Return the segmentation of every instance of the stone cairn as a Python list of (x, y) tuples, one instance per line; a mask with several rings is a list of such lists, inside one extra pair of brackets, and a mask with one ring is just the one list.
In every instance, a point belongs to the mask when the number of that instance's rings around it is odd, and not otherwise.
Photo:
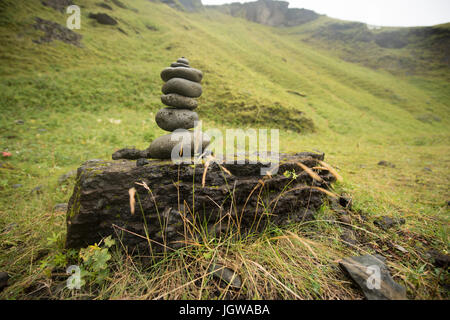
[[(189, 62), (186, 58), (182, 57), (169, 67), (162, 70), (161, 77), (165, 83), (162, 88), (163, 95), (161, 96), (161, 100), (167, 107), (160, 109), (155, 116), (156, 123), (161, 129), (172, 132), (178, 129), (183, 129), (188, 130), (194, 128), (199, 120), (198, 114), (193, 110), (197, 108), (198, 104), (196, 98), (200, 97), (202, 93), (201, 81), (203, 77), (203, 73), (199, 70), (189, 66)], [(170, 159), (173, 148), (181, 142), (172, 138), (170, 133), (155, 139), (147, 150), (147, 157), (158, 159)], [(191, 156), (207, 147), (210, 141), (206, 134), (199, 132), (197, 136), (194, 136), (194, 131), (191, 130), (183, 133), (189, 136)], [(179, 153), (181, 157), (183, 150), (189, 149), (183, 144)], [(199, 145), (193, 145), (196, 138)], [(202, 149), (199, 151), (200, 141)]]
[[(176, 146), (180, 147), (176, 151), (179, 156), (190, 157), (204, 153), (210, 142), (210, 137), (199, 130), (190, 130), (197, 126), (199, 119), (198, 114), (193, 110), (197, 108), (198, 104), (196, 98), (200, 97), (202, 93), (202, 89), (201, 82), (204, 74), (200, 70), (190, 67), (189, 62), (186, 58), (182, 57), (168, 67), (163, 69), (161, 73), (161, 78), (165, 82), (162, 88), (161, 102), (168, 107), (159, 110), (155, 117), (157, 125), (162, 129), (172, 133), (161, 136), (152, 141), (149, 147), (145, 150), (139, 150), (134, 148), (127, 148), (121, 149), (113, 153), (112, 158), (114, 160), (124, 159), (133, 160), (137, 160), (137, 166), (142, 166), (149, 163), (148, 158), (166, 160), (172, 158), (172, 151)], [(171, 134), (177, 129), (183, 129), (182, 136), (174, 137)], [(186, 154), (186, 150), (190, 150), (190, 154)]]

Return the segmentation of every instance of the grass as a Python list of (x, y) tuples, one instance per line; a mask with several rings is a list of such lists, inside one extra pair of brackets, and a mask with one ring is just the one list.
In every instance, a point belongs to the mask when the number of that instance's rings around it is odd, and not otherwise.
[[(203, 93), (198, 111), (205, 128), (280, 128), (281, 150), (287, 152), (321, 150), (344, 178), (344, 183), (336, 185), (336, 192), (351, 194), (356, 209), (351, 221), (364, 240), (364, 246), (347, 246), (340, 238), (344, 231), (331, 208), (324, 208), (314, 223), (296, 225), (286, 229), (271, 228), (259, 237), (238, 240), (213, 239), (167, 256), (155, 266), (145, 266), (118, 250), (113, 252), (109, 279), (102, 286), (79, 292), (46, 292), (44, 296), (56, 298), (129, 299), (159, 298), (172, 299), (244, 298), (249, 299), (360, 299), (361, 294), (337, 267), (337, 260), (348, 255), (379, 252), (385, 255), (395, 280), (406, 286), (410, 299), (448, 299), (448, 293), (442, 286), (449, 274), (435, 269), (424, 252), (432, 247), (447, 254), (449, 249), (449, 117), (449, 82), (439, 74), (404, 76), (367, 68), (338, 59), (335, 54), (299, 41), (286, 30), (280, 30), (234, 18), (212, 11), (190, 14), (174, 10), (165, 5), (142, 0), (131, 3), (134, 10), (115, 8), (111, 13), (128, 36), (113, 27), (97, 25), (88, 18), (88, 13), (103, 11), (88, 1), (82, 1), (82, 48), (56, 41), (43, 45), (32, 43), (41, 34), (31, 27), (36, 16), (64, 24), (66, 16), (36, 2), (3, 1), (0, 13), (0, 75), (0, 138), (2, 151), (9, 151), (13, 156), (0, 159), (0, 270), (11, 274), (10, 286), (0, 294), (3, 299), (25, 299), (35, 297), (62, 280), (50, 277), (40, 266), (41, 261), (60, 252), (65, 231), (65, 213), (52, 211), (55, 204), (69, 201), (74, 181), (58, 184), (58, 177), (91, 158), (109, 159), (115, 150), (127, 146), (146, 148), (152, 139), (164, 133), (153, 120), (161, 104), (159, 71), (180, 56), (188, 57), (192, 65), (204, 71)], [(223, 287), (213, 281), (207, 270), (214, 258), (239, 271), (244, 283), (242, 290)], [(406, 225), (386, 232), (376, 229), (371, 222), (379, 216), (406, 218)], [(397, 168), (378, 167), (379, 160), (393, 161)], [(399, 244), (409, 252), (404, 254), (392, 248), (391, 243)], [(303, 93), (306, 97), (290, 94), (289, 90)], [(42, 185), (41, 195), (31, 191)]]

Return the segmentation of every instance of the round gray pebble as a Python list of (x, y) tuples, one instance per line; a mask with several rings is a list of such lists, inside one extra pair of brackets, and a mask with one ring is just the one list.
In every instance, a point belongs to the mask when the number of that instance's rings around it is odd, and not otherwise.
[(155, 118), (157, 124), (161, 129), (172, 132), (177, 129), (189, 129), (194, 128), (196, 124), (195, 122), (199, 120), (198, 114), (193, 111), (185, 109), (181, 109), (163, 108), (158, 111)]

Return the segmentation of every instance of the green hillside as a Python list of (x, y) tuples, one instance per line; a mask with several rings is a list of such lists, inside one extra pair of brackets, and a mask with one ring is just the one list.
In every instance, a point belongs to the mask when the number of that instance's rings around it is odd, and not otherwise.
[(450, 60), (450, 31), (447, 24), (428, 27), (381, 27), (369, 26), (363, 23), (344, 21), (322, 16), (315, 21), (284, 30), (280, 30), (283, 35), (289, 34), (293, 41), (302, 41), (317, 48), (326, 50), (330, 53), (344, 60), (374, 69), (387, 71), (395, 74), (408, 76), (415, 75), (422, 75), (438, 77), (448, 79), (448, 71)]
[[(447, 274), (435, 269), (426, 257), (426, 251), (433, 248), (445, 253), (449, 251), (449, 191), (450, 137), (448, 65), (439, 65), (433, 73), (391, 73), (389, 68), (372, 68), (375, 60), (371, 59), (366, 68), (360, 60), (341, 59), (345, 49), (347, 58), (355, 48), (343, 42), (334, 47), (323, 36), (307, 42), (303, 41), (325, 25), (322, 18), (297, 27), (279, 28), (257, 24), (209, 9), (194, 13), (182, 11), (162, 3), (145, 0), (125, 1), (104, 1), (112, 10), (98, 5), (101, 1), (75, 1), (81, 8), (81, 30), (73, 30), (83, 38), (72, 35), (59, 37), (73, 42), (43, 40), (45, 29), (36, 17), (65, 26), (68, 14), (43, 5), (39, 0), (22, 1), (4, 0), (0, 2), (0, 138), (2, 150), (13, 154), (0, 160), (0, 270), (11, 274), (11, 285), (0, 294), (1, 298), (78, 297), (69, 293), (38, 291), (43, 283), (54, 283), (48, 267), (60, 251), (65, 230), (65, 214), (52, 209), (56, 203), (68, 202), (74, 182), (58, 183), (58, 177), (91, 158), (109, 159), (114, 151), (126, 146), (146, 148), (155, 137), (163, 134), (154, 121), (154, 115), (160, 107), (161, 70), (180, 56), (188, 57), (192, 66), (204, 71), (203, 94), (199, 101), (198, 112), (205, 128), (280, 128), (281, 151), (294, 152), (319, 150), (325, 152), (327, 162), (336, 167), (345, 180), (336, 186), (336, 192), (352, 195), (355, 208), (369, 217), (369, 226), (379, 216), (403, 217), (407, 223), (400, 230), (378, 231), (377, 237), (369, 239), (371, 251), (388, 254), (395, 279), (407, 288), (411, 299), (448, 299), (448, 292), (439, 283)], [(279, 240), (259, 240), (250, 247), (234, 248), (261, 253), (251, 259), (268, 266), (272, 275), (284, 284), (290, 283), (292, 273), (300, 280), (291, 286), (300, 297), (319, 299), (348, 299), (361, 297), (335, 265), (336, 258), (369, 250), (345, 246), (338, 240), (344, 231), (338, 224), (328, 223), (332, 212), (325, 207), (316, 226), (304, 229), (300, 225), (294, 229), (309, 241), (320, 261), (302, 262), (289, 267), (279, 262), (286, 257), (271, 256), (266, 244)], [(107, 284), (98, 289), (80, 294), (92, 298), (154, 298), (162, 288), (149, 280), (151, 274), (116, 258)], [(236, 296), (246, 298), (295, 298), (283, 287), (271, 283), (260, 291), (251, 285)], [(211, 297), (190, 287), (186, 290), (175, 291), (166, 298), (206, 299)], [(106, 13), (118, 21), (117, 25), (102, 25), (90, 18), (89, 13)], [(170, 285), (175, 288), (189, 282), (192, 275), (174, 271), (177, 276)], [(408, 249), (406, 255), (387, 246), (388, 239)], [(167, 270), (179, 270), (178, 262), (168, 261)], [(390, 168), (377, 165), (382, 160), (393, 162), (396, 167)], [(310, 255), (310, 251), (302, 247), (294, 256)], [(368, 227), (355, 217), (354, 223), (364, 230)]]

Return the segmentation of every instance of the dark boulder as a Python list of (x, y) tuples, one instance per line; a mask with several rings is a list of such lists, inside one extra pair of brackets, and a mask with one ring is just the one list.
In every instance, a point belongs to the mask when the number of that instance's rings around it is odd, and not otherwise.
[[(38, 39), (33, 41), (34, 43), (41, 44), (47, 43), (52, 41), (57, 40), (80, 47), (82, 46), (81, 43), (82, 35), (79, 34), (71, 30), (66, 27), (54, 22), (42, 19), (38, 17), (35, 20), (34, 29), (45, 32), (43, 33), (45, 34)], [(23, 122), (15, 122), (18, 124), (24, 124), (23, 120), (17, 120)]]
[[(76, 182), (67, 213), (67, 230), (66, 247), (71, 248), (85, 247), (90, 244), (97, 243), (104, 237), (111, 235), (118, 237), (126, 247), (136, 249), (142, 252), (159, 252), (166, 248), (175, 248), (185, 245), (187, 240), (198, 236), (197, 230), (203, 228), (211, 235), (219, 236), (232, 231), (244, 234), (261, 231), (269, 222), (281, 226), (296, 222), (314, 219), (314, 215), (328, 197), (323, 189), (328, 190), (335, 177), (326, 171), (318, 172), (323, 181), (313, 180), (310, 175), (299, 166), (299, 162), (310, 168), (318, 165), (317, 158), (282, 154), (277, 174), (261, 176), (261, 168), (268, 168), (271, 164), (261, 163), (250, 163), (247, 159), (244, 164), (233, 163), (227, 164), (210, 163), (205, 174), (205, 163), (189, 164), (175, 164), (168, 160), (149, 160), (145, 166), (136, 166), (135, 161), (104, 161), (98, 160), (85, 162), (78, 170)], [(295, 171), (298, 176), (294, 181), (284, 175), (286, 171)]]

